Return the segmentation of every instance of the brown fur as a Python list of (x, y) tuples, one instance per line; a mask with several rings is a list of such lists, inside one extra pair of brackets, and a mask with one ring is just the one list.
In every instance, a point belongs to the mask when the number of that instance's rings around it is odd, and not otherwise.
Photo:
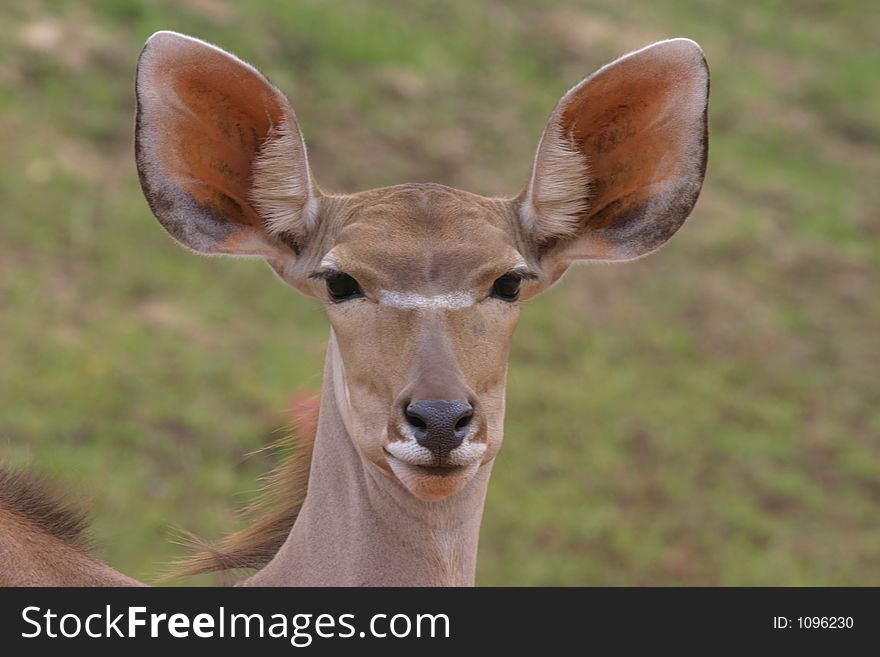
[(0, 465), (0, 513), (16, 515), (17, 519), (30, 525), (36, 530), (54, 537), (75, 548), (86, 551), (92, 547), (92, 542), (87, 533), (89, 522), (87, 513), (71, 499), (69, 494), (63, 491), (55, 484), (47, 479), (32, 472), (16, 471)]
[(88, 525), (87, 516), (81, 508), (70, 500), (70, 496), (41, 477), (0, 466), (0, 586), (132, 586), (140, 583), (119, 573), (91, 556), (87, 551), (91, 544), (86, 530)]

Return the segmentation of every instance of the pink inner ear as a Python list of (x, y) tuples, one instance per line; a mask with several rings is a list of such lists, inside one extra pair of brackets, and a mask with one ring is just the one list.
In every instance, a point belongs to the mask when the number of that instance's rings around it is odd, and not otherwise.
[[(593, 228), (612, 227), (616, 218), (629, 215), (627, 210), (645, 204), (665, 182), (688, 173), (695, 155), (695, 141), (703, 137), (695, 132), (695, 124), (704, 109), (690, 107), (687, 101), (677, 102), (682, 94), (689, 96), (704, 82), (695, 78), (699, 72), (667, 57), (630, 57), (600, 72), (574, 93), (560, 116), (564, 131), (588, 160), (590, 171), (591, 193), (588, 214)], [(601, 212), (616, 201), (615, 212)]]
[(161, 168), (176, 186), (190, 194), (199, 205), (216, 210), (215, 215), (233, 223), (261, 226), (262, 222), (249, 200), (253, 162), (272, 125), (282, 123), (285, 111), (279, 102), (277, 93), (259, 73), (227, 55), (203, 44), (175, 44), (171, 52), (156, 54), (148, 63), (152, 94), (147, 137), (154, 141)]

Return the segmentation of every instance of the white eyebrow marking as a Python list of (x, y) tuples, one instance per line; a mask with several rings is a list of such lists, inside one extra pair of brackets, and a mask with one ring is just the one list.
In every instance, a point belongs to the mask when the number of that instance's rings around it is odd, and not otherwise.
[(475, 294), (468, 292), (457, 292), (428, 296), (413, 293), (394, 291), (380, 290), (379, 298), (381, 304), (403, 310), (430, 309), (460, 309), (468, 307), (475, 303)]

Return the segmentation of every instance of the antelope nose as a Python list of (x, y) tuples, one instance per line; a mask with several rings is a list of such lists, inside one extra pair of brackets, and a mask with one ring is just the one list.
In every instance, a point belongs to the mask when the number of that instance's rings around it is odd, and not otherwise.
[(468, 432), (468, 427), (473, 417), (473, 407), (468, 403), (461, 401), (426, 400), (416, 402), (408, 405), (405, 413), (406, 421), (412, 429), (417, 442), (431, 451), (438, 457), (443, 457), (460, 445)]

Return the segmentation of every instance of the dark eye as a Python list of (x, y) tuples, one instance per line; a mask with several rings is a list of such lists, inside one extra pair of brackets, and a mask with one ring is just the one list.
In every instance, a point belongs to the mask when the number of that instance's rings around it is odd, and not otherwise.
[(491, 295), (502, 300), (509, 302), (514, 302), (518, 300), (520, 292), (520, 288), (521, 278), (513, 274), (505, 274), (494, 281)]
[(326, 279), (326, 285), (329, 297), (335, 302), (341, 302), (357, 298), (364, 297), (364, 292), (356, 280), (347, 274), (340, 272), (331, 276)]

